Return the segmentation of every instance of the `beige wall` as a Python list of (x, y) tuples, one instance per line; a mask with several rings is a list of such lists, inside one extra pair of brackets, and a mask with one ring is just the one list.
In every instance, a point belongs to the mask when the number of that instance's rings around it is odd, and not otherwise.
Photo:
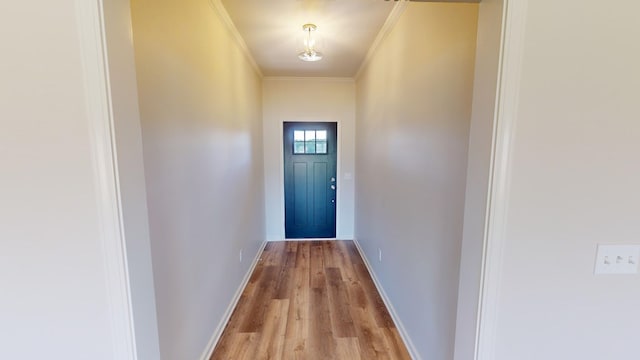
[(600, 243), (640, 244), (640, 72), (639, 21), (640, 5), (637, 1), (623, 0), (610, 7), (597, 0), (567, 1), (536, 0), (528, 2), (519, 95), (514, 132), (510, 142), (510, 186), (507, 191), (504, 258), (497, 309), (498, 313), (496, 360), (589, 359), (639, 358), (638, 327), (640, 320), (640, 275), (598, 276), (593, 275), (596, 246)]
[(91, 117), (87, 104), (84, 69), (95, 71), (94, 64), (83, 63), (83, 36), (76, 2), (71, 0), (60, 1), (2, 2), (0, 9), (0, 153), (0, 359), (42, 359), (46, 358), (111, 360), (124, 354), (117, 349), (123, 344), (116, 340), (112, 321), (120, 322), (110, 305), (117, 294), (109, 292), (108, 278), (115, 278), (107, 273), (105, 243), (119, 239), (108, 237), (106, 229), (101, 227), (104, 207), (115, 207), (100, 191), (99, 165), (94, 126), (101, 121)]
[[(419, 358), (445, 360), (453, 358), (460, 252), (462, 236), (468, 140), (471, 113), (478, 5), (473, 4), (411, 3), (357, 81), (357, 129), (356, 236), (414, 346), (414, 355)], [(382, 262), (378, 256), (378, 249), (382, 250)]]
[(263, 91), (265, 184), (266, 204), (266, 234), (268, 240), (284, 240), (284, 187), (283, 144), (283, 121), (326, 121), (338, 123), (338, 169), (336, 223), (337, 239), (352, 239), (354, 222), (355, 114), (355, 83), (352, 79), (332, 78), (265, 78)]
[[(206, 0), (189, 1), (169, 0), (133, 0), (132, 5), (133, 27), (144, 150), (144, 157), (161, 355), (163, 360), (196, 359), (206, 350), (243, 278), (264, 239), (264, 200), (262, 138), (261, 78), (251, 66), (221, 19)], [(240, 250), (245, 256), (240, 263)]]

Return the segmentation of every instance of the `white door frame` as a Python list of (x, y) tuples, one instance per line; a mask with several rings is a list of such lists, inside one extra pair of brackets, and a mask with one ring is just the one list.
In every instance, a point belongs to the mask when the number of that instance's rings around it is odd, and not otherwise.
[(498, 319), (499, 295), (503, 261), (503, 251), (505, 243), (506, 207), (509, 193), (512, 144), (512, 140), (515, 130), (519, 96), (519, 90), (527, 9), (527, 0), (504, 0), (504, 13), (502, 29), (502, 44), (499, 58), (498, 85), (493, 127), (492, 149), (483, 246), (480, 292), (478, 296), (478, 316), (474, 360), (495, 360), (496, 330)]
[(280, 171), (279, 175), (280, 183), (281, 195), (279, 200), (282, 218), (281, 227), (282, 240), (293, 241), (302, 240), (306, 241), (314, 239), (304, 239), (286, 238), (285, 225), (286, 220), (285, 205), (285, 184), (284, 171), (285, 167), (284, 160), (284, 122), (298, 122), (302, 123), (309, 122), (319, 122), (336, 123), (336, 136), (337, 142), (336, 153), (336, 185), (337, 189), (336, 194), (336, 219), (335, 223), (336, 231), (336, 238), (332, 239), (320, 239), (323, 240), (336, 240), (338, 236), (338, 230), (340, 229), (343, 210), (340, 205), (342, 198), (341, 186), (342, 184), (340, 178), (342, 162), (341, 155), (342, 125), (342, 121), (338, 119), (334, 120), (312, 120), (305, 119), (301, 120), (282, 120), (279, 122), (280, 130), (280, 138), (279, 143), (280, 155), (279, 159)]
[(117, 163), (115, 143), (114, 122), (111, 99), (111, 91), (108, 78), (106, 43), (104, 24), (103, 0), (76, 0), (76, 8), (83, 66), (85, 86), (85, 101), (89, 117), (88, 121), (91, 134), (92, 159), (94, 166), (96, 197), (100, 212), (99, 216), (101, 232), (101, 238), (106, 280), (114, 358), (126, 360), (137, 359), (137, 353), (130, 283), (126, 249), (120, 187), (117, 171)]

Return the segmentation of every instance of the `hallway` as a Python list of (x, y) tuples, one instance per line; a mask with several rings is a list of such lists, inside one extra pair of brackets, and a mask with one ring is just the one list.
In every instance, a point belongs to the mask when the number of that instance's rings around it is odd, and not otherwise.
[(252, 359), (411, 359), (353, 241), (288, 241), (268, 243), (212, 356), (211, 360)]
[[(309, 0), (121, 0), (4, 1), (0, 15), (0, 168), (0, 359), (129, 360), (204, 360), (225, 357), (224, 350), (244, 350), (228, 357), (359, 358), (407, 358), (397, 334), (414, 360), (563, 360), (638, 359), (640, 273), (630, 273), (640, 255), (640, 106), (639, 2), (487, 0), (472, 4), (459, 1)], [(358, 254), (351, 243), (285, 243), (284, 158), (284, 149), (284, 122), (337, 122), (336, 239), (354, 239)], [(351, 19), (376, 7), (393, 8), (377, 35), (355, 41), (363, 51), (358, 58), (341, 42), (324, 41), (324, 61), (304, 65), (296, 48), (304, 25), (313, 22), (320, 31), (341, 40), (377, 27), (355, 26)], [(300, 10), (299, 16), (283, 16), (279, 6), (303, 10), (350, 8), (322, 19)], [(275, 65), (290, 64), (305, 71), (261, 65), (250, 41), (271, 54)], [(620, 263), (601, 257), (612, 249), (622, 250)], [(331, 63), (352, 66), (349, 73), (331, 71)], [(239, 299), (241, 304), (223, 337), (224, 328)], [(378, 296), (363, 263), (381, 290)], [(626, 274), (598, 274), (602, 268)], [(256, 36), (241, 36), (247, 26)], [(380, 295), (390, 311), (382, 310)]]

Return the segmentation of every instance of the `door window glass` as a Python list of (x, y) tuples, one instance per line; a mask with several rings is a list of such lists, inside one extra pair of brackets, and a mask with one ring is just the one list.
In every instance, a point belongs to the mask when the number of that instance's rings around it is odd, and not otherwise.
[(308, 154), (315, 154), (316, 152), (315, 134), (315, 130), (311, 130), (313, 131), (305, 131), (305, 153)]
[(305, 152), (305, 136), (304, 131), (300, 131), (296, 130), (295, 132), (294, 130), (294, 153), (297, 154), (304, 154)]
[(327, 130), (308, 130), (304, 131), (300, 130), (294, 130), (294, 148), (293, 150), (294, 154), (327, 154), (328, 145), (327, 144)]
[(316, 131), (316, 153), (321, 154), (326, 154), (327, 152), (327, 131), (325, 130), (318, 130), (320, 131)]

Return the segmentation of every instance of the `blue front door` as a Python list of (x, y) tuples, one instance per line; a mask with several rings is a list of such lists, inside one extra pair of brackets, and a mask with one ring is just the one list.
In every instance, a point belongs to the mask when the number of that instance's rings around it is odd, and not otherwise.
[(336, 238), (336, 197), (337, 177), (336, 173), (337, 139), (337, 124), (329, 122), (314, 123), (304, 122), (284, 122), (284, 139), (285, 227), (285, 238)]

